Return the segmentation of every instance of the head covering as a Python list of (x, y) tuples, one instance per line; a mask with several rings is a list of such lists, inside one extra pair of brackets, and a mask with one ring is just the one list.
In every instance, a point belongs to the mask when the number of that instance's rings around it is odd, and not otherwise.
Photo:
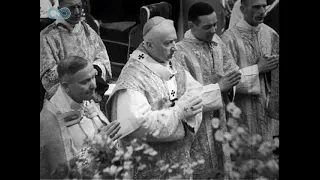
[(229, 26), (227, 27), (231, 28), (232, 27), (243, 18), (243, 14), (240, 9), (241, 4), (241, 0), (237, 0), (234, 5), (231, 13), (231, 17), (230, 19)]
[(145, 24), (143, 28), (143, 37), (145, 37), (149, 32), (154, 31), (152, 30), (156, 28), (154, 27), (159, 27), (159, 29), (162, 25), (167, 28), (170, 28), (170, 26), (174, 27), (173, 22), (172, 20), (166, 19), (162, 17), (158, 16), (156, 16), (148, 20)]

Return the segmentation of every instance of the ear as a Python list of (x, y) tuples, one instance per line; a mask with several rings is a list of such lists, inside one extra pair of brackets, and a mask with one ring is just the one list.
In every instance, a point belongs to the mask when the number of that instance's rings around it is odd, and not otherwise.
[(151, 50), (153, 49), (153, 44), (151, 42), (147, 41), (146, 43), (146, 47)]
[(188, 28), (191, 29), (196, 25), (191, 21), (188, 21)]
[(240, 10), (244, 15), (246, 11), (246, 7), (242, 5), (240, 6)]
[(60, 83), (63, 89), (68, 93), (70, 91), (69, 84), (66, 82), (62, 82)]

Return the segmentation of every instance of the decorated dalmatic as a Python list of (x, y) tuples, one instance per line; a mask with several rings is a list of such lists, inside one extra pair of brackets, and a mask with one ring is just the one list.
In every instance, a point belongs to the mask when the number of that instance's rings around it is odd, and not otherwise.
[[(44, 178), (50, 178), (50, 174), (56, 169), (57, 165), (70, 161), (74, 156), (84, 161), (78, 166), (80, 167), (89, 163), (90, 159), (88, 155), (88, 147), (85, 146), (84, 141), (86, 139), (93, 139), (94, 135), (100, 132), (100, 131), (105, 125), (109, 123), (108, 119), (105, 116), (99, 109), (95, 102), (91, 101), (85, 101), (80, 104), (72, 100), (65, 92), (59, 84), (57, 91), (50, 100), (45, 100), (44, 103), (43, 108), (40, 114), (40, 175)], [(97, 115), (94, 119), (89, 113), (88, 108), (92, 109), (93, 106)]]
[(58, 19), (53, 23), (40, 32), (40, 78), (45, 89), (49, 97), (51, 97), (57, 89), (58, 85), (58, 75), (56, 69), (58, 63), (62, 60), (69, 56), (79, 56), (84, 58), (96, 65), (101, 69), (101, 76), (103, 80), (107, 80), (112, 76), (110, 63), (106, 48), (99, 36), (90, 26), (83, 21), (81, 21), (72, 28), (70, 24), (64, 20)]
[(279, 133), (278, 109), (279, 95), (279, 67), (269, 73), (259, 74), (257, 65), (259, 57), (266, 55), (279, 55), (279, 35), (271, 28), (263, 23), (255, 27), (251, 26), (242, 18), (236, 25), (229, 29), (222, 35), (222, 39), (229, 48), (234, 59), (240, 68), (251, 69), (251, 78), (256, 79), (255, 82), (246, 86), (239, 87), (237, 86), (235, 98), (235, 103), (242, 111), (242, 118), (248, 126), (250, 133), (259, 134), (266, 140), (270, 140)]
[[(122, 134), (121, 141), (123, 146), (126, 146), (132, 139), (137, 138), (142, 140), (147, 143), (158, 152), (157, 160), (162, 160), (172, 165), (176, 163), (190, 163), (190, 149), (194, 135), (198, 130), (201, 123), (202, 117), (201, 113), (184, 120), (180, 107), (175, 105), (176, 101), (187, 97), (193, 94), (202, 95), (203, 112), (213, 109), (217, 109), (222, 107), (222, 99), (218, 87), (213, 85), (203, 86), (193, 79), (191, 75), (180, 66), (176, 62), (173, 57), (168, 64), (161, 64), (152, 59), (141, 44), (131, 55), (127, 63), (123, 69), (117, 82), (116, 86), (107, 103), (107, 113), (110, 119), (119, 121), (121, 128), (118, 132)], [(134, 179), (167, 179), (172, 175), (163, 174), (160, 169), (149, 163), (146, 169), (142, 172), (134, 171), (133, 176)], [(182, 175), (184, 180), (193, 177), (187, 174), (186, 175), (182, 169), (177, 173)]]
[[(178, 50), (175, 55), (176, 60), (187, 69), (194, 78), (203, 85), (215, 84), (219, 81), (221, 77), (235, 70), (239, 69), (237, 65), (232, 60), (231, 55), (222, 41), (216, 34), (210, 43), (198, 40), (194, 36), (189, 29), (184, 35), (184, 39), (177, 43)], [(215, 178), (219, 177), (218, 173), (222, 173), (224, 169), (224, 162), (229, 159), (229, 155), (223, 153), (222, 148), (222, 144), (218, 141), (215, 140), (214, 136), (217, 129), (214, 129), (211, 124), (211, 120), (215, 117), (220, 119), (221, 123), (220, 127), (222, 130), (226, 130), (226, 117), (225, 108), (220, 109), (220, 110), (204, 112), (203, 115), (203, 119), (197, 134), (196, 135), (196, 139), (192, 145), (192, 156), (195, 158), (198, 153), (205, 158), (205, 164), (198, 167), (199, 168), (195, 171), (194, 178), (200, 179)], [(224, 100), (223, 107), (228, 102), (228, 98), (224, 95)]]

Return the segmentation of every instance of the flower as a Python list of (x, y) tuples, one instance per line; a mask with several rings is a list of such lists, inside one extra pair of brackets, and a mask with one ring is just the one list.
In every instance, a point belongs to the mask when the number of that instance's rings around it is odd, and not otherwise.
[(127, 148), (127, 152), (130, 154), (134, 153), (133, 152), (133, 147), (132, 146), (128, 146)]
[(224, 139), (223, 135), (224, 137), (224, 135), (222, 131), (221, 130), (217, 130), (215, 134), (215, 139), (219, 141), (223, 141)]
[(140, 146), (138, 146), (133, 150), (138, 151), (139, 151), (143, 149), (145, 147), (142, 145)]
[(267, 167), (269, 167), (271, 169), (277, 169), (278, 170), (279, 169), (278, 164), (273, 158), (272, 160), (270, 160), (266, 163)]
[(232, 114), (232, 116), (236, 118), (240, 118), (241, 112), (241, 110), (232, 102), (228, 104), (227, 107), (227, 111)]
[(240, 118), (241, 113), (242, 113), (240, 109), (238, 108), (234, 109), (234, 110), (232, 114), (232, 116), (236, 118)]
[(269, 151), (270, 153), (270, 149), (272, 145), (270, 141), (265, 141), (267, 142), (263, 142), (260, 146), (258, 150), (261, 154), (266, 155)]
[(258, 134), (252, 136), (252, 142), (251, 140), (252, 145), (256, 145), (258, 143), (262, 140), (262, 137)]
[(231, 134), (228, 132), (227, 131), (224, 135), (224, 137), (227, 141), (231, 141), (232, 139), (232, 134)]
[(199, 159), (201, 160), (198, 160), (199, 165), (200, 164), (204, 164), (205, 160), (203, 159)]
[(132, 179), (129, 173), (130, 172), (125, 172), (123, 176), (123, 179)]
[(245, 133), (245, 131), (243, 127), (239, 127), (238, 126), (237, 131), (239, 134)]
[(230, 147), (228, 143), (224, 143), (226, 144), (223, 144), (223, 152), (226, 154), (235, 154), (236, 153), (234, 149)]
[(153, 156), (157, 155), (157, 152), (153, 150), (153, 151), (150, 152), (149, 155)]
[(120, 150), (117, 150), (115, 156), (119, 157), (118, 156), (120, 157), (121, 156), (125, 153), (124, 152), (121, 148)]
[(232, 102), (230, 102), (227, 106), (227, 110), (228, 112), (233, 113), (236, 108), (237, 108), (235, 104)]
[(152, 133), (152, 137), (153, 136), (155, 137), (159, 135), (160, 131), (158, 128), (157, 130), (156, 130)]
[(176, 163), (170, 167), (173, 169), (174, 169), (178, 167), (179, 165), (180, 164)]
[(219, 127), (220, 121), (218, 118), (213, 118), (212, 121), (212, 127), (216, 129)]
[(103, 168), (103, 173), (109, 173), (110, 175), (114, 175), (117, 171), (117, 167), (114, 165), (110, 166), (112, 167), (108, 167), (104, 169)]
[(229, 126), (233, 128), (237, 128), (238, 126), (238, 125), (237, 121), (233, 118), (229, 118), (227, 124)]
[(131, 158), (131, 154), (128, 152), (127, 151), (124, 155), (124, 160), (129, 160)]
[(142, 170), (146, 168), (146, 166), (147, 165), (143, 164), (141, 165), (136, 169), (141, 170)]
[(169, 168), (169, 164), (167, 164), (159, 169), (161, 170), (159, 171), (164, 171), (168, 169)]
[(131, 166), (132, 162), (133, 161), (125, 161), (123, 167), (124, 169), (129, 170)]

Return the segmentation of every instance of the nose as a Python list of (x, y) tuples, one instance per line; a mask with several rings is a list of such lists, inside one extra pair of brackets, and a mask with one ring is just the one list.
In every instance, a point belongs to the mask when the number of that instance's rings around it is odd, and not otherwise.
[(97, 85), (96, 87), (96, 80), (94, 77), (92, 80), (91, 78), (90, 89), (96, 89)]
[(173, 45), (171, 49), (173, 50), (171, 51), (177, 51), (177, 47), (175, 42), (173, 42)]
[(265, 14), (266, 10), (266, 7), (261, 6), (261, 9), (260, 7), (259, 11), (261, 14)]
[(212, 34), (216, 32), (216, 24), (214, 27), (213, 25), (210, 29), (210, 33), (212, 33)]

